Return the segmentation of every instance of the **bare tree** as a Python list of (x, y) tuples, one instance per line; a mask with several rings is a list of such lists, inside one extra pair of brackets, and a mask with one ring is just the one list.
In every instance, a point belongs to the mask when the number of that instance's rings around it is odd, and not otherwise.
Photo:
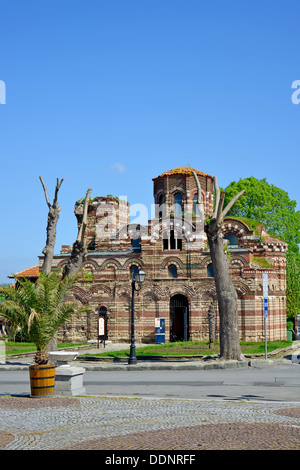
[[(214, 213), (206, 219), (204, 229), (207, 235), (213, 267), (219, 310), (220, 324), (220, 357), (227, 360), (233, 359), (240, 360), (243, 358), (240, 346), (238, 324), (238, 316), (237, 295), (231, 278), (229, 272), (229, 266), (227, 254), (226, 255), (222, 227), (224, 218), (230, 209), (239, 198), (245, 191), (238, 193), (225, 208), (223, 208), (224, 202), (225, 192), (220, 192), (218, 182), (218, 178), (214, 176), (215, 202)], [(199, 182), (196, 172), (193, 172), (198, 188)], [(198, 191), (198, 201), (199, 199), (199, 189)]]
[[(59, 214), (61, 209), (58, 204), (58, 192), (63, 181), (63, 179), (61, 180), (57, 179), (53, 204), (50, 203), (46, 187), (42, 177), (40, 177), (44, 192), (47, 204), (49, 208), (46, 233), (47, 231), (47, 236), (46, 245), (42, 252), (45, 256), (40, 272), (50, 273), (52, 268), (54, 248), (56, 239), (56, 228), (59, 217)], [(75, 276), (80, 270), (83, 262), (86, 258), (87, 254), (87, 249), (85, 243), (85, 233), (89, 198), (91, 193), (91, 188), (87, 192), (84, 204), (83, 215), (82, 220), (79, 226), (77, 238), (74, 244), (70, 258), (64, 270), (62, 278), (64, 279), (69, 276)], [(57, 348), (57, 338), (56, 334), (46, 347), (47, 351), (56, 350)]]
[(52, 266), (54, 249), (56, 237), (56, 228), (59, 217), (59, 214), (61, 209), (58, 204), (58, 192), (64, 179), (57, 179), (54, 198), (52, 205), (50, 203), (46, 187), (42, 177), (40, 176), (40, 180), (42, 184), (47, 204), (49, 208), (47, 224), (47, 230), (46, 228), (47, 235), (46, 244), (42, 252), (45, 256), (44, 259), (43, 264), (40, 270), (41, 272), (50, 273)]
[(92, 190), (88, 189), (85, 199), (83, 209), (83, 214), (82, 219), (78, 226), (78, 233), (77, 238), (73, 245), (71, 255), (64, 269), (63, 274), (63, 279), (70, 275), (75, 275), (80, 271), (81, 267), (87, 256), (87, 248), (85, 238), (85, 234), (87, 222), (87, 217), (88, 207), (90, 196)]

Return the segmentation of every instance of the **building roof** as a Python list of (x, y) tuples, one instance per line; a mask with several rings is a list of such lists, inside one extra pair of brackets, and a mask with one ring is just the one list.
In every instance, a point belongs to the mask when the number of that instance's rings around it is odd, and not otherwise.
[(14, 274), (11, 274), (7, 277), (11, 278), (20, 277), (38, 277), (39, 275), (39, 265), (35, 265), (35, 266), (30, 267), (23, 270), (19, 272)]
[(191, 172), (195, 171), (197, 175), (208, 177), (213, 179), (213, 177), (198, 170), (194, 169), (189, 166), (180, 166), (165, 172), (158, 176), (152, 179), (155, 180), (161, 177), (173, 175), (187, 175), (189, 176), (194, 174)]

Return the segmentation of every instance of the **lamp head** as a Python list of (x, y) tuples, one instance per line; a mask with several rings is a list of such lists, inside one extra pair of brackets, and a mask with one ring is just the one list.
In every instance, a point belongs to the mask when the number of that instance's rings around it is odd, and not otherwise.
[(139, 284), (140, 285), (144, 282), (146, 275), (144, 271), (140, 270), (139, 271), (139, 272), (134, 276), (135, 282)]

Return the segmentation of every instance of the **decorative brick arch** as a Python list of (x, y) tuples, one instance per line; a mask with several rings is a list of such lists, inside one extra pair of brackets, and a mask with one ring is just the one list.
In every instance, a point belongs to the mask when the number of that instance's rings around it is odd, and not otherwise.
[(183, 267), (182, 262), (179, 258), (175, 257), (170, 257), (166, 259), (165, 259), (159, 268), (163, 270), (167, 268), (171, 265), (176, 265), (177, 269), (182, 269)]
[(207, 286), (203, 291), (201, 294), (201, 299), (204, 300), (210, 300), (217, 301), (217, 295), (215, 285), (211, 285), (213, 286)]
[(177, 295), (181, 295), (187, 298), (188, 303), (190, 304), (192, 300), (196, 298), (197, 295), (193, 288), (184, 285), (180, 285), (178, 286), (174, 286), (174, 288), (171, 288), (169, 293), (169, 297), (170, 299), (175, 296)]
[(98, 268), (98, 266), (96, 262), (92, 260), (89, 260), (83, 264), (82, 268), (83, 270), (87, 269), (92, 271), (94, 273)]
[(133, 258), (126, 261), (123, 266), (123, 269), (126, 270), (130, 269), (132, 266), (136, 266), (141, 269), (143, 268), (143, 266), (140, 260), (136, 259), (137, 258)]
[(253, 231), (248, 228), (246, 224), (237, 219), (231, 218), (226, 218), (223, 223), (224, 227), (223, 232), (223, 236), (224, 236), (230, 233), (234, 234), (237, 238), (239, 247), (240, 246), (242, 246), (244, 242), (244, 237), (248, 235), (253, 235)]
[(236, 290), (239, 295), (243, 297), (247, 295), (251, 294), (251, 291), (248, 285), (248, 284), (242, 282), (237, 280), (233, 280), (233, 283)]
[(174, 197), (176, 193), (180, 193), (182, 197), (182, 198), (186, 200), (186, 192), (182, 186), (175, 186), (170, 190), (169, 191), (169, 196)]
[(74, 286), (72, 290), (72, 292), (75, 298), (81, 303), (85, 305), (88, 304), (91, 299), (91, 294), (82, 288), (81, 288), (78, 286)]
[(207, 256), (200, 261), (200, 266), (203, 268), (207, 268), (208, 265), (212, 263), (211, 257), (209, 256)]
[(169, 288), (164, 288), (156, 285), (154, 286), (153, 286), (152, 290), (155, 295), (158, 301), (159, 300), (167, 300), (170, 296)]
[(160, 298), (156, 291), (155, 291), (152, 289), (148, 289), (144, 291), (143, 290), (142, 295), (143, 301), (147, 303), (158, 301)]
[(241, 256), (234, 256), (230, 261), (230, 265), (237, 264), (241, 266), (239, 267), (248, 267), (249, 265), (247, 261)]
[(110, 269), (113, 268), (117, 270), (123, 269), (120, 263), (116, 260), (105, 260), (100, 267), (100, 270)]
[(66, 265), (67, 265), (68, 261), (69, 260), (65, 259), (61, 261), (61, 263), (60, 261), (56, 267), (57, 270), (63, 270)]
[(109, 286), (103, 283), (96, 283), (98, 284), (94, 284), (88, 291), (90, 295), (95, 294), (106, 294), (110, 296), (112, 295), (112, 288)]

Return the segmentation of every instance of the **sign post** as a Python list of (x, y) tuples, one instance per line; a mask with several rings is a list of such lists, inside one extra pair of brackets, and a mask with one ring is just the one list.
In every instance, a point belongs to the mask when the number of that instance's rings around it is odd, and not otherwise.
[(265, 273), (261, 276), (263, 276), (263, 288), (264, 308), (264, 322), (265, 342), (265, 359), (267, 359), (267, 338), (266, 325), (266, 321), (268, 317), (268, 275), (269, 274)]

